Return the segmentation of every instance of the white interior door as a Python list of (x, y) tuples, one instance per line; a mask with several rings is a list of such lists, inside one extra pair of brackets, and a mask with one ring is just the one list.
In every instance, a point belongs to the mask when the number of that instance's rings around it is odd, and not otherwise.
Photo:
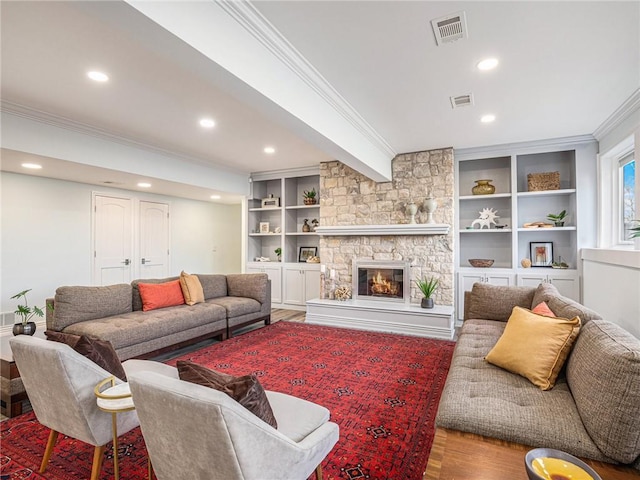
[(132, 210), (132, 199), (96, 195), (94, 199), (94, 284), (101, 285), (107, 285), (131, 282), (132, 271), (133, 249), (132, 227), (133, 223)]
[(140, 278), (162, 278), (168, 276), (169, 266), (169, 204), (144, 201), (140, 201), (140, 205), (139, 209), (140, 213)]

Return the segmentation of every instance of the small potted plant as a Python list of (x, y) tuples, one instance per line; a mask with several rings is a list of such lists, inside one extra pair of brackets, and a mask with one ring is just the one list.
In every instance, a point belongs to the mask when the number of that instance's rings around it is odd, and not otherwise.
[(560, 213), (556, 214), (549, 214), (547, 215), (547, 219), (553, 222), (556, 227), (563, 227), (564, 225), (564, 220), (567, 214), (566, 210), (562, 210)]
[(317, 194), (315, 190), (315, 188), (313, 188), (313, 189), (309, 191), (305, 190), (303, 194), (304, 204), (307, 205), (315, 205), (317, 202), (316, 196)]
[(439, 282), (436, 278), (432, 277), (422, 279), (417, 279), (416, 283), (418, 287), (424, 296), (421, 302), (421, 308), (434, 308), (434, 301), (432, 296), (437, 288), (438, 288)]
[(28, 305), (27, 294), (32, 289), (27, 289), (11, 297), (11, 299), (24, 300), (24, 305), (18, 305), (14, 313), (17, 316), (21, 319), (21, 323), (15, 323), (13, 327), (13, 335), (25, 334), (28, 335), (33, 335), (36, 330), (36, 323), (30, 320), (35, 316), (41, 317), (45, 314), (42, 309), (36, 306), (31, 307)]
[(277, 247), (274, 252), (276, 253), (278, 262), (282, 261), (281, 260), (282, 251), (281, 247)]

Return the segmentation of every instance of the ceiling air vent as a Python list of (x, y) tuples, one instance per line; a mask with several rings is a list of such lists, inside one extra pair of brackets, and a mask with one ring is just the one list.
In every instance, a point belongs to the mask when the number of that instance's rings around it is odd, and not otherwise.
[(456, 108), (473, 105), (473, 94), (465, 94), (467, 95), (453, 96), (450, 97), (452, 108)]
[(437, 45), (442, 45), (443, 43), (447, 43), (455, 41), (459, 39), (468, 37), (465, 12), (463, 11), (457, 13), (445, 16), (431, 21), (436, 39)]

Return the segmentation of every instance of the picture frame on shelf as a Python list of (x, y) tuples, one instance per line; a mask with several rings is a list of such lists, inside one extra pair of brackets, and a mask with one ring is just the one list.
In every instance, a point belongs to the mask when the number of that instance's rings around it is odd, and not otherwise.
[(268, 222), (260, 222), (259, 225), (259, 232), (262, 234), (269, 233), (270, 225), (270, 223)]
[(553, 242), (530, 242), (530, 251), (531, 267), (551, 267), (553, 262)]
[(299, 247), (299, 256), (298, 261), (301, 262), (307, 262), (308, 257), (317, 256), (317, 247)]

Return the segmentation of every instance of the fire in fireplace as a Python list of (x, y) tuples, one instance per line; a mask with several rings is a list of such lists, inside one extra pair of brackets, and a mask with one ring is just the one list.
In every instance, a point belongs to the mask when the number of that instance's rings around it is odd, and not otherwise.
[(401, 262), (385, 262), (366, 260), (368, 261), (354, 261), (353, 284), (354, 299), (362, 299), (385, 300), (409, 302), (409, 288), (408, 265)]

